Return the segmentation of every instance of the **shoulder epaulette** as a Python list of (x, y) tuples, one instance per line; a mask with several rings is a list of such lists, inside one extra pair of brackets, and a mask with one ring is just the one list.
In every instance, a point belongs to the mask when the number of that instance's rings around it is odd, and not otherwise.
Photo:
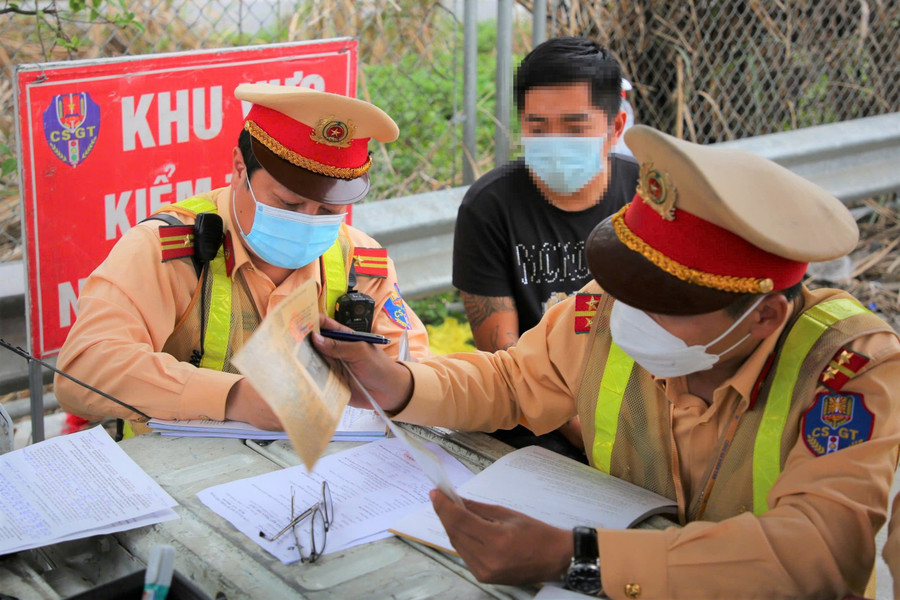
[(194, 253), (194, 229), (192, 225), (169, 225), (159, 227), (160, 244), (161, 248), (162, 262), (179, 258), (192, 256)]
[(595, 314), (599, 307), (602, 298), (602, 294), (595, 294), (578, 292), (575, 296), (574, 331), (577, 334), (590, 332), (591, 324)]
[(363, 248), (355, 247), (354, 251), (355, 271), (357, 275), (384, 278), (388, 277), (387, 249), (383, 248)]
[(840, 391), (844, 386), (849, 381), (858, 374), (861, 369), (869, 362), (870, 358), (865, 356), (846, 347), (842, 347), (834, 355), (828, 365), (819, 377), (819, 383), (834, 392)]

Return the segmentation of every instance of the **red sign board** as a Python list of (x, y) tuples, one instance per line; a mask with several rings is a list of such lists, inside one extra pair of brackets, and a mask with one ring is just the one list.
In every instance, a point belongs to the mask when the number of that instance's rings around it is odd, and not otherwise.
[(248, 106), (232, 96), (237, 84), (267, 82), (356, 96), (357, 42), (351, 39), (328, 40), (175, 54), (19, 66), (17, 70), (17, 106), (20, 152), (20, 171), (26, 248), (29, 339), (32, 353), (42, 358), (58, 352), (75, 317), (75, 302), (81, 285), (125, 231), (166, 203), (171, 203), (229, 184), (231, 158)]

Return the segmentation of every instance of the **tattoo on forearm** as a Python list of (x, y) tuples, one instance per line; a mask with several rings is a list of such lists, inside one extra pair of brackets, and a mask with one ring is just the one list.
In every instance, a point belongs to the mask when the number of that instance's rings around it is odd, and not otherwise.
[(472, 327), (477, 327), (484, 323), (490, 316), (496, 312), (512, 312), (516, 310), (512, 297), (504, 297), (482, 296), (474, 295), (463, 292), (461, 295), (469, 322)]
[(498, 326), (491, 331), (490, 336), (491, 350), (495, 351), (498, 350), (505, 350), (516, 344), (517, 338), (512, 332), (501, 332)]

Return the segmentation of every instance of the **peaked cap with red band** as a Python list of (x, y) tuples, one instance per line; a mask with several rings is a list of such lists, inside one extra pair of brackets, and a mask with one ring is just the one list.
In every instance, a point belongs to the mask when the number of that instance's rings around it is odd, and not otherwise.
[(342, 205), (354, 203), (365, 197), (369, 188), (368, 170), (372, 162), (367, 149), (370, 138), (389, 143), (397, 139), (400, 131), (394, 121), (382, 109), (362, 100), (304, 88), (266, 84), (240, 84), (235, 91), (236, 98), (252, 103), (243, 126), (250, 133), (253, 153), (264, 169), (285, 187), (304, 197), (327, 204)]
[(641, 310), (661, 314), (690, 315), (712, 312), (726, 307), (743, 295), (787, 289), (802, 280), (809, 262), (831, 260), (849, 253), (859, 240), (856, 222), (841, 202), (811, 182), (762, 157), (742, 151), (688, 143), (645, 126), (635, 126), (626, 131), (626, 142), (640, 164), (640, 177), (635, 200), (591, 231), (586, 248), (588, 267), (600, 286), (613, 297)]

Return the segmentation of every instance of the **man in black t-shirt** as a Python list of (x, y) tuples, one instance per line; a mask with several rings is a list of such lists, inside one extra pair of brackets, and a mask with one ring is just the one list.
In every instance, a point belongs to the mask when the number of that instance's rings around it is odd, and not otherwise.
[[(460, 207), (456, 223), (453, 263), (453, 284), (460, 290), (477, 349), (491, 352), (512, 346), (523, 332), (535, 325), (548, 307), (584, 286), (591, 278), (584, 257), (584, 242), (593, 227), (628, 203), (634, 197), (639, 168), (632, 158), (609, 153), (624, 130), (626, 114), (620, 110), (621, 76), (619, 65), (602, 46), (583, 38), (553, 38), (538, 46), (522, 60), (515, 77), (515, 97), (522, 129), (524, 157), (491, 171), (470, 187)], [(536, 443), (577, 458), (584, 457), (579, 425), (573, 422), (555, 433), (537, 437), (520, 427), (510, 432), (498, 432), (495, 436), (517, 447)]]

